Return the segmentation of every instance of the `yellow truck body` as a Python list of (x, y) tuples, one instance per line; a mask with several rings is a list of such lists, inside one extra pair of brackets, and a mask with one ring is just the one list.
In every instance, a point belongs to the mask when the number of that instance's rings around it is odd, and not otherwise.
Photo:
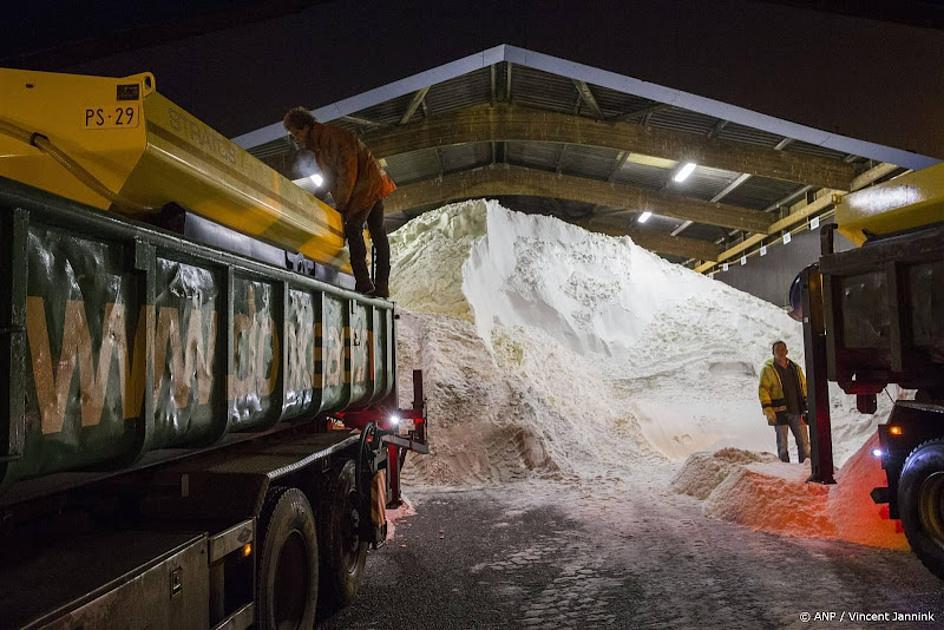
[[(0, 68), (0, 174), (93, 207), (135, 215), (159, 210), (164, 204), (175, 203), (199, 215), (233, 229), (338, 268), (348, 270), (341, 215), (157, 92), (155, 77), (149, 73), (113, 78)], [(83, 169), (116, 196), (110, 200), (75, 174)], [(42, 147), (44, 139), (68, 157), (71, 168)]]
[(910, 173), (881, 184), (846, 195), (836, 208), (836, 219), (840, 233), (858, 246), (863, 244), (870, 234), (881, 236), (939, 222), (944, 221), (944, 163)]

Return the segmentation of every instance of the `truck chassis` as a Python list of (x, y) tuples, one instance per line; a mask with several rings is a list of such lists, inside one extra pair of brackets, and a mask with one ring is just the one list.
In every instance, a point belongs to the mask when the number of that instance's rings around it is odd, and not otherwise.
[(875, 413), (878, 395), (891, 382), (916, 391), (915, 401), (896, 401), (888, 421), (878, 428), (880, 448), (876, 451), (889, 485), (873, 490), (872, 499), (878, 504), (887, 504), (889, 517), (900, 521), (914, 553), (934, 573), (944, 580), (944, 222), (900, 233), (873, 239), (860, 248), (840, 253), (834, 251), (834, 224), (821, 228), (822, 255), (818, 263), (806, 269), (801, 275), (812, 450), (812, 482), (834, 483), (827, 381), (836, 381), (846, 393), (856, 395), (859, 412)]

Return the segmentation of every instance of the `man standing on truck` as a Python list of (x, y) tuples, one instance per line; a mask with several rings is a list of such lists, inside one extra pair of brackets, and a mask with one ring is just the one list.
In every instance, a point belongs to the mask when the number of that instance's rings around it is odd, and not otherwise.
[(797, 445), (799, 462), (802, 464), (810, 455), (810, 444), (807, 426), (804, 418), (806, 411), (806, 379), (799, 365), (787, 358), (788, 349), (784, 341), (778, 340), (772, 344), (773, 357), (765, 362), (761, 372), (758, 392), (761, 404), (769, 425), (775, 426), (778, 454), (781, 461), (789, 463), (788, 436), (788, 428), (793, 434)]
[[(284, 115), (283, 125), (301, 148), (312, 151), (323, 173), (326, 187), (331, 192), (336, 210), (343, 216), (345, 236), (348, 244), (356, 291), (376, 297), (389, 297), (390, 256), (388, 239), (384, 227), (383, 199), (397, 188), (364, 144), (353, 134), (342, 128), (318, 123), (313, 115), (303, 107), (296, 107)], [(371, 282), (366, 261), (366, 247), (363, 236), (365, 221), (377, 254), (376, 278)]]

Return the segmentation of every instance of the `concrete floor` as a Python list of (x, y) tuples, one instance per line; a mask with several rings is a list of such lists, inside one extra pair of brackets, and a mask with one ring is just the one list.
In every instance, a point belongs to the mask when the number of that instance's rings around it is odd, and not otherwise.
[[(659, 489), (660, 483), (638, 488), (619, 481), (602, 479), (597, 482), (525, 482), (490, 488), (450, 491), (417, 488), (408, 492), (417, 513), (397, 523), (394, 540), (368, 556), (366, 581), (355, 604), (318, 623), (321, 628), (746, 628), (873, 627), (930, 628), (944, 623), (944, 586), (910, 554), (830, 541), (785, 538), (706, 518), (695, 500)], [(850, 623), (849, 613), (933, 613), (935, 623)], [(803, 622), (802, 613), (836, 613), (836, 620)]]

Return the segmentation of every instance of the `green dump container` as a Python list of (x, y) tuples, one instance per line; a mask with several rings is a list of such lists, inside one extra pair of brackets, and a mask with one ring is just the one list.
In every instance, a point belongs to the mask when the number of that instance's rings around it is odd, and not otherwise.
[(126, 467), (154, 449), (206, 447), (230, 432), (260, 432), (282, 421), (308, 420), (333, 411), (362, 408), (391, 396), (395, 383), (394, 306), (295, 273), (203, 246), (162, 231), (56, 197), (0, 177), (0, 489), (14, 481), (63, 471)]

